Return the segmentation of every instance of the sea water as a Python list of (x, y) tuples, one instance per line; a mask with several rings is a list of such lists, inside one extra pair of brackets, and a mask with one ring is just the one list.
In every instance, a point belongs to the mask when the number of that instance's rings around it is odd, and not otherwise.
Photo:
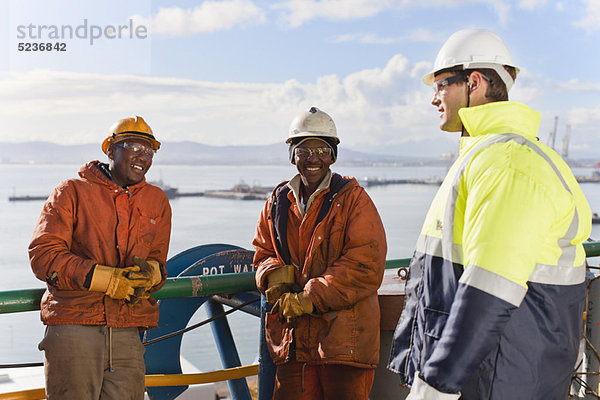
[[(45, 284), (34, 277), (28, 263), (27, 249), (33, 229), (42, 207), (43, 201), (8, 202), (9, 195), (47, 195), (62, 180), (76, 175), (80, 165), (18, 165), (0, 164), (0, 234), (0, 290), (42, 288)], [(265, 201), (244, 201), (197, 197), (184, 197), (171, 200), (173, 221), (169, 258), (187, 249), (201, 244), (224, 243), (250, 249), (258, 216)], [(377, 207), (385, 226), (388, 243), (388, 259), (410, 257), (424, 217), (438, 186), (430, 185), (391, 185), (371, 187), (367, 190)], [(293, 166), (187, 166), (161, 165), (157, 161), (147, 175), (149, 181), (160, 180), (184, 193), (231, 188), (241, 182), (251, 185), (272, 187), (296, 174)], [(0, 315), (0, 364), (35, 362), (41, 361), (43, 355), (36, 349), (45, 329), (39, 319), (39, 311)], [(181, 353), (202, 371), (221, 369), (221, 363), (210, 327), (205, 325), (184, 335)], [(390, 179), (407, 178), (442, 178), (446, 171), (444, 167), (376, 167), (333, 165), (333, 171), (361, 179), (377, 177)], [(237, 311), (228, 317), (243, 365), (255, 362), (257, 357), (259, 322), (256, 317)], [(581, 185), (594, 212), (600, 212), (600, 184), (587, 183)], [(196, 323), (206, 318), (206, 314), (201, 307), (189, 323)], [(594, 225), (592, 238), (600, 239), (600, 226)], [(591, 169), (574, 170), (576, 175), (591, 175)], [(599, 263), (592, 259), (595, 266)]]

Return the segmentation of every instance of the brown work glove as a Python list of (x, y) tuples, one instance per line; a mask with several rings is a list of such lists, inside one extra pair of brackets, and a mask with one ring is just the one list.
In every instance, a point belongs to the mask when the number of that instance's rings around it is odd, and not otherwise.
[(162, 278), (159, 262), (155, 260), (145, 260), (137, 256), (133, 256), (133, 261), (135, 265), (139, 267), (138, 271), (132, 271), (128, 274), (128, 278), (137, 280), (143, 283), (142, 287), (149, 289), (155, 286), (161, 282)]
[(147, 291), (161, 282), (162, 278), (159, 262), (155, 260), (145, 260), (137, 256), (133, 256), (133, 261), (135, 265), (139, 267), (139, 271), (133, 271), (128, 274), (128, 278), (140, 281), (142, 285), (134, 289), (134, 295), (127, 301), (128, 305), (132, 306), (139, 303), (143, 299), (150, 297)]
[(279, 284), (268, 288), (265, 292), (266, 299), (269, 304), (273, 304), (285, 293), (292, 292), (298, 286), (294, 284)]
[(146, 288), (142, 287), (138, 287), (134, 288), (134, 293), (126, 302), (128, 306), (132, 307), (140, 303), (142, 299), (146, 299), (150, 297), (149, 293), (147, 292)]
[(135, 293), (135, 288), (143, 286), (143, 282), (129, 278), (127, 275), (132, 272), (139, 271), (140, 266), (134, 266), (123, 268), (118, 268), (95, 264), (93, 268), (92, 276), (89, 291), (93, 291), (102, 292), (114, 299), (122, 299), (129, 300)]
[(313, 304), (307, 296), (302, 292), (298, 293), (284, 293), (278, 301), (279, 305), (279, 309), (282, 315), (287, 321), (289, 324), (295, 318), (305, 314), (311, 314), (314, 308)]
[(273, 304), (280, 298), (283, 293), (290, 292), (294, 286), (295, 279), (294, 274), (294, 265), (285, 265), (277, 269), (267, 275), (267, 290), (264, 292), (268, 303)]

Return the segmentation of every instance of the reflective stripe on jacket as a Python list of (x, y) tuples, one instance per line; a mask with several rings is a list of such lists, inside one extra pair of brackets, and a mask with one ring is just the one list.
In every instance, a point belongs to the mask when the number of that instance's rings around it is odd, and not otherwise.
[[(287, 239), (291, 260), (297, 266), (295, 280), (312, 302), (318, 315), (303, 315), (291, 324), (280, 321), (277, 314), (267, 314), (266, 326), (267, 341), (273, 361), (281, 365), (293, 356), (292, 346), (295, 346), (295, 360), (312, 364), (330, 363), (351, 365), (361, 367), (375, 367), (379, 359), (379, 308), (377, 290), (382, 282), (387, 247), (383, 225), (375, 206), (363, 188), (359, 186), (355, 179), (351, 179), (333, 198), (330, 211), (315, 228), (315, 222), (328, 188), (318, 194), (303, 219), (292, 189), (288, 194), (289, 203), (287, 227)], [(256, 250), (254, 262), (257, 268), (256, 277), (257, 286), (263, 293), (267, 285), (267, 275), (284, 263), (277, 251), (271, 213), (273, 197), (267, 201), (260, 215), (253, 244)]]
[(435, 197), (425, 220), (411, 264), (404, 308), (395, 333), (389, 368), (400, 374), (405, 382), (410, 385), (417, 370), (430, 386), (446, 393), (462, 393), (461, 399), (566, 399), (571, 372), (577, 356), (585, 291), (585, 253), (581, 244), (589, 235), (591, 228), (591, 213), (586, 200), (569, 168), (555, 152), (535, 139), (540, 118), (538, 113), (519, 103), (498, 102), (460, 110), (459, 114), (470, 137), (462, 137), (460, 153)]
[(169, 243), (171, 224), (171, 210), (167, 197), (161, 189), (144, 181), (124, 189), (118, 186), (104, 175), (98, 168), (99, 161), (85, 164), (79, 171), (80, 178), (66, 180), (57, 186), (46, 202), (37, 223), (29, 249), (30, 264), (36, 277), (48, 283), (42, 300), (41, 309), (42, 322), (49, 325), (65, 324), (102, 325), (119, 328), (126, 327), (155, 327), (158, 323), (158, 307), (156, 301), (151, 297), (131, 308), (122, 300), (114, 300), (99, 292), (90, 292), (83, 286), (86, 276), (94, 264), (121, 267), (133, 265), (132, 256), (156, 260), (160, 263), (164, 280), (152, 290), (158, 290), (164, 283), (166, 275), (165, 267)]

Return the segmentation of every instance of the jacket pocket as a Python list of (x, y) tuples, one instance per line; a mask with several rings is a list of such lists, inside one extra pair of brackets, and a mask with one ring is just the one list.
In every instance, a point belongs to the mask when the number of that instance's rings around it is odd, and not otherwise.
[(443, 330), (448, 318), (449, 314), (445, 312), (429, 308), (425, 308), (423, 339), (420, 364), (422, 366), (433, 352), (441, 336)]
[(160, 224), (161, 217), (152, 217), (144, 214), (143, 211), (138, 209), (139, 214), (138, 233), (138, 237), (139, 241), (140, 241), (148, 246), (151, 246), (154, 240), (157, 233), (158, 227), (159, 222)]
[(278, 309), (274, 312), (272, 311), (267, 313), (265, 319), (265, 330), (266, 340), (271, 357), (274, 363), (278, 365), (286, 362), (289, 357), (289, 353), (293, 338), (292, 328), (286, 323), (281, 321)]
[(436, 340), (439, 340), (448, 318), (449, 314), (445, 312), (429, 308), (425, 308), (425, 321), (424, 334)]

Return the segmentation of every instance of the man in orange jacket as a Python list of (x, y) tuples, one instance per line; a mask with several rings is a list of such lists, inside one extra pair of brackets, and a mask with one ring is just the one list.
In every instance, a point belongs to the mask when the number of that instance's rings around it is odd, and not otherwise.
[(46, 202), (37, 223), (29, 249), (30, 263), (36, 277), (46, 282), (47, 288), (41, 303), (41, 319), (47, 326), (45, 335), (39, 346), (44, 352), (47, 399), (88, 399), (141, 400), (144, 396), (144, 349), (137, 330), (158, 326), (158, 303), (147, 294), (157, 290), (164, 284), (167, 275), (165, 267), (171, 228), (171, 209), (167, 198), (161, 189), (146, 182), (145, 175), (160, 144), (142, 117), (135, 117), (118, 120), (101, 146), (109, 158), (108, 164), (94, 161), (82, 166), (78, 178), (65, 180), (57, 186)]
[(295, 164), (299, 173), (291, 181), (280, 184), (262, 209), (254, 239), (257, 286), (274, 306), (266, 318), (266, 337), (270, 355), (277, 366), (273, 399), (367, 399), (373, 383), (374, 370), (379, 360), (379, 309), (377, 290), (382, 282), (387, 247), (383, 225), (373, 202), (354, 178), (347, 178), (331, 172), (330, 167), (336, 160), (338, 139), (334, 122), (328, 114), (314, 107), (296, 117), (291, 125), (288, 140), (291, 164)]

